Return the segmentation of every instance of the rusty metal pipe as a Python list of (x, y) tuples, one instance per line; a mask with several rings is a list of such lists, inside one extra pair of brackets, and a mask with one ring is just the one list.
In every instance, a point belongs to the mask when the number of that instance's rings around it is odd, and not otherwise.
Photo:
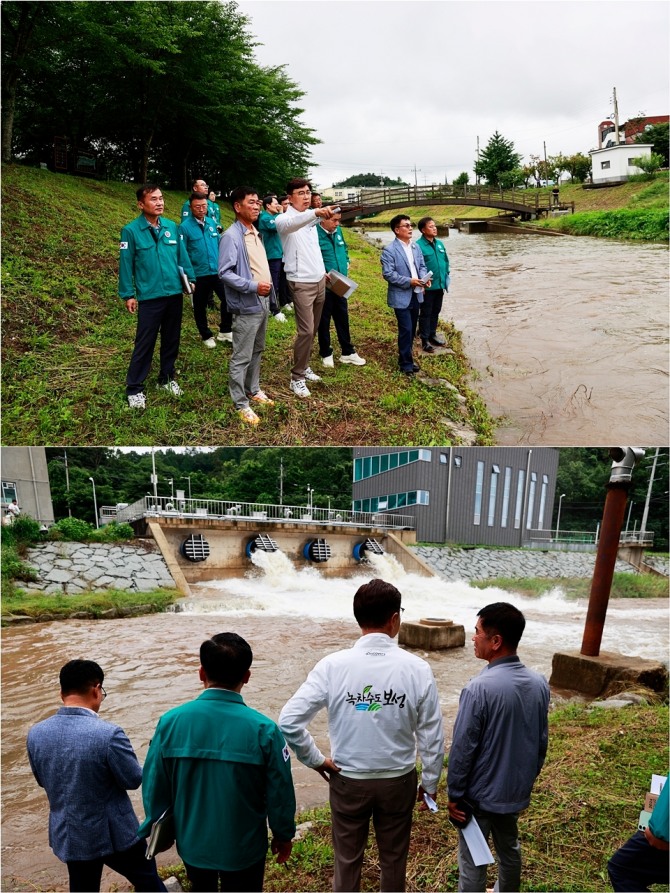
[(629, 483), (608, 483), (600, 535), (591, 588), (582, 644), (581, 653), (587, 656), (595, 656), (599, 655), (610, 592), (628, 495)]

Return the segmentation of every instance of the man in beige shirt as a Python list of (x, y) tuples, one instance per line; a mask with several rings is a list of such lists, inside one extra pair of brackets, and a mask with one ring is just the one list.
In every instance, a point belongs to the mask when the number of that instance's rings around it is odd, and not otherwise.
[(250, 406), (250, 401), (257, 405), (273, 406), (274, 402), (260, 389), (260, 365), (265, 343), (269, 306), (269, 298), (273, 287), (265, 249), (260, 236), (254, 225), (259, 216), (261, 204), (256, 190), (250, 187), (236, 187), (229, 197), (237, 220), (223, 233), (219, 248), (218, 274), (224, 285), (227, 306), (232, 314), (233, 349), (229, 367), (229, 391), (238, 414), (245, 423), (257, 425), (261, 419)]

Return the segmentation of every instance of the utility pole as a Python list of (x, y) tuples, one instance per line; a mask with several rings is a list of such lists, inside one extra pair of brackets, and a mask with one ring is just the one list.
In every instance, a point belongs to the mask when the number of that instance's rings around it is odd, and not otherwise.
[(480, 180), (479, 171), (480, 149), (479, 136), (477, 136), (477, 148), (476, 152), (477, 156), (477, 164), (476, 181), (476, 185), (479, 186)]
[(280, 456), (280, 471), (279, 494), (279, 505), (283, 505), (283, 457)]
[[(419, 187), (418, 186), (417, 175), (417, 171), (416, 162), (415, 165), (413, 169), (415, 178), (415, 188)], [(421, 169), (418, 169), (418, 171), (421, 171)]]
[(642, 540), (646, 531), (646, 524), (648, 519), (649, 507), (651, 498), (652, 488), (660, 449), (657, 446), (653, 461), (646, 498), (640, 529), (640, 540)]
[(66, 485), (66, 487), (68, 506), (68, 516), (72, 518), (72, 511), (69, 498), (70, 488), (69, 471), (67, 455), (67, 451), (63, 450)]
[(615, 137), (616, 145), (619, 145), (620, 141), (619, 134), (619, 124), (618, 105), (616, 91), (616, 87), (613, 87), (613, 103), (614, 107), (615, 129)]
[(545, 185), (548, 186), (548, 167), (547, 158), (546, 145), (546, 141), (543, 141), (544, 154), (545, 172)]

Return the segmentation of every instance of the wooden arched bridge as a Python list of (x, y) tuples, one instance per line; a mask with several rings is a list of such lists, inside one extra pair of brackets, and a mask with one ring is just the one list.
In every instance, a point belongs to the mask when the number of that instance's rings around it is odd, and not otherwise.
[(561, 204), (555, 196), (540, 193), (537, 189), (501, 189), (492, 187), (439, 185), (390, 187), (377, 190), (363, 189), (357, 201), (335, 202), (341, 209), (343, 222), (352, 222), (357, 218), (371, 216), (387, 209), (403, 209), (419, 205), (440, 205), (475, 206), (498, 209), (526, 221), (548, 214), (550, 210), (571, 210), (574, 214), (574, 203)]

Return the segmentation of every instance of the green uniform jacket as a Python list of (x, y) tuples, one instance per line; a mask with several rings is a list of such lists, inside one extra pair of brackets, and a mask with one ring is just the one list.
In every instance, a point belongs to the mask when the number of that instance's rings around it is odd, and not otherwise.
[(283, 249), (280, 237), (276, 229), (276, 217), (279, 215), (273, 215), (264, 208), (260, 214), (257, 223), (257, 227), (263, 238), (264, 245), (268, 259), (281, 259), (283, 255)]
[[(207, 199), (208, 205), (206, 216), (215, 220), (218, 225), (220, 222), (220, 209), (217, 203), (215, 203)], [(188, 199), (182, 206), (181, 216), (182, 221), (192, 215), (190, 209), (190, 202)]]
[(319, 243), (325, 267), (328, 273), (332, 268), (345, 275), (348, 273), (349, 257), (347, 247), (342, 235), (339, 225), (332, 235), (326, 232), (320, 224), (316, 228), (318, 233)]
[(198, 698), (164, 714), (159, 721), (149, 748), (143, 772), (143, 797), (146, 819), (138, 832), (139, 837), (148, 835), (151, 825), (167, 807), (173, 806), (177, 849), (182, 860), (196, 867), (229, 871), (242, 870), (264, 858), (268, 848), (267, 819), (274, 838), (290, 841), (295, 835), (295, 799), (288, 748), (276, 723), (246, 705), (241, 695), (228, 690), (208, 688)]
[(431, 290), (436, 290), (448, 288), (448, 278), (450, 269), (448, 256), (441, 240), (436, 237), (432, 243), (423, 235), (416, 241), (424, 257), (427, 269), (433, 271)]
[(191, 215), (183, 220), (179, 227), (179, 231), (183, 239), (184, 245), (191, 261), (196, 277), (218, 274), (218, 259), (220, 235), (213, 219), (206, 216), (201, 227), (197, 219)]
[(176, 223), (165, 218), (159, 218), (158, 238), (153, 237), (151, 224), (141, 215), (122, 229), (120, 239), (119, 281), (119, 295), (125, 301), (134, 298), (141, 301), (182, 294), (183, 288), (178, 267), (182, 266), (189, 279), (194, 280), (195, 275)]

